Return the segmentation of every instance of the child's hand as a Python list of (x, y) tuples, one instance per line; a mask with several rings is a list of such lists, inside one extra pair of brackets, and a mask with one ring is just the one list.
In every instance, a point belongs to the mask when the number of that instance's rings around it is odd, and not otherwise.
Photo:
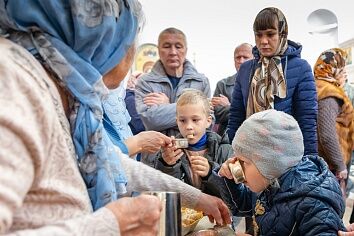
[(231, 163), (235, 163), (237, 160), (237, 158), (236, 157), (232, 157), (230, 158), (223, 163), (220, 169), (218, 174), (222, 177), (225, 177), (229, 179), (233, 179), (232, 173), (231, 172), (229, 168), (229, 164)]
[(182, 149), (177, 149), (177, 148), (174, 141), (175, 139), (176, 138), (172, 136), (171, 138), (172, 142), (168, 145), (164, 147), (162, 147), (162, 157), (165, 162), (169, 165), (174, 165), (183, 155)]
[(198, 174), (199, 176), (204, 177), (208, 175), (210, 168), (210, 166), (208, 161), (205, 157), (201, 156), (191, 156), (190, 159), (191, 167), (194, 173)]

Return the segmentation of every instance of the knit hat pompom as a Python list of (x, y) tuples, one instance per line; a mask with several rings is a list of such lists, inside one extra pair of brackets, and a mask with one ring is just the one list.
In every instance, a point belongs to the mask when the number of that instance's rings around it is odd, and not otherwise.
[(237, 131), (233, 140), (232, 145), (235, 152), (236, 156), (241, 156), (252, 161), (263, 176), (268, 179), (271, 180), (278, 178), (291, 168), (299, 163), (304, 154), (303, 136), (297, 121), (291, 116), (283, 112), (272, 109), (259, 112), (254, 114), (244, 121)]

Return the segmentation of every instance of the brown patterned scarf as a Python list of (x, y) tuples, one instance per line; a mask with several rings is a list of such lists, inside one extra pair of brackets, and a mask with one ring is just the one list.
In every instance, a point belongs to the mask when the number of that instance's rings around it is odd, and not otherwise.
[(280, 42), (277, 49), (275, 53), (272, 57), (264, 57), (261, 55), (260, 59), (257, 64), (255, 72), (251, 82), (247, 105), (246, 117), (248, 118), (251, 115), (257, 112), (269, 109), (274, 108), (274, 96), (278, 96), (280, 98), (285, 98), (287, 93), (286, 79), (285, 79), (282, 67), (281, 61), (281, 57), (284, 53), (288, 47), (287, 40), (287, 36), (288, 28), (285, 16), (283, 14), (279, 9), (273, 8), (277, 13), (280, 29), (279, 27)]
[(321, 53), (321, 54), (317, 60), (314, 67), (314, 75), (316, 80), (324, 80), (334, 84), (338, 86), (340, 85), (336, 78), (337, 76), (342, 70), (345, 67), (347, 55), (346, 52), (339, 48), (332, 48)]

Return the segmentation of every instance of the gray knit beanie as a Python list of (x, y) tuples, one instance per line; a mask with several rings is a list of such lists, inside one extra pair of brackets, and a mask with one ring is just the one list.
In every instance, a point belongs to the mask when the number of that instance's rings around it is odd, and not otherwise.
[(271, 109), (253, 114), (246, 120), (242, 124), (237, 131), (233, 140), (232, 145), (235, 152), (236, 156), (241, 156), (250, 160), (254, 163), (262, 175), (266, 178), (270, 180), (278, 178), (293, 166), (297, 165), (304, 155), (304, 146), (302, 133), (296, 120), (291, 116), (283, 112)]

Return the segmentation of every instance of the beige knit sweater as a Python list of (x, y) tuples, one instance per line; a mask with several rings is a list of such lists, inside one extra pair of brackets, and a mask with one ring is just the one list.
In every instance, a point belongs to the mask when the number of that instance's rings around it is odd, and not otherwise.
[[(0, 49), (1, 53), (0, 62), (0, 234), (13, 235), (120, 235), (118, 223), (110, 210), (103, 208), (93, 213), (85, 186), (78, 170), (68, 122), (64, 114), (62, 105), (58, 91), (41, 66), (32, 55), (22, 48), (5, 39), (0, 38)], [(159, 190), (181, 191), (182, 197), (182, 204), (193, 208), (201, 192), (172, 177), (163, 174), (149, 167), (130, 159), (118, 150), (121, 154), (121, 158), (128, 180), (128, 191)]]

